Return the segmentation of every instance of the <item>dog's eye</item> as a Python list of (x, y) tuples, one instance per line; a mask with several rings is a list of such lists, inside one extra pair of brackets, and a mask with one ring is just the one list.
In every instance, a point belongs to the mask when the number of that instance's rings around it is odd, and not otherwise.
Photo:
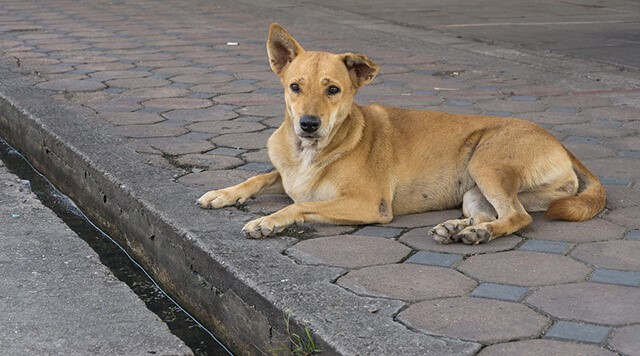
[(299, 93), (301, 89), (300, 88), (299, 84), (297, 83), (293, 83), (290, 85), (290, 89), (295, 93)]
[(334, 95), (340, 92), (340, 88), (334, 85), (332, 85), (328, 87), (327, 91), (328, 95)]

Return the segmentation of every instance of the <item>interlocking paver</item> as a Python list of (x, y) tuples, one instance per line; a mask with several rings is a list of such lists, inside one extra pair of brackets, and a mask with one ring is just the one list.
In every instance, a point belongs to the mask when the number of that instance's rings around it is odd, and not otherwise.
[(578, 320), (593, 323), (615, 325), (620, 325), (640, 323), (640, 304), (636, 301), (640, 300), (640, 288), (586, 282), (588, 283), (576, 283), (542, 287), (527, 298), (526, 302), (558, 318), (569, 320)]
[(619, 240), (621, 241), (598, 242), (583, 244), (577, 247), (571, 252), (571, 256), (577, 259), (599, 268), (617, 269), (622, 270), (636, 271), (640, 270), (640, 241)]
[(482, 356), (510, 356), (514, 355), (525, 356), (553, 355), (574, 356), (614, 356), (616, 353), (594, 345), (580, 344), (562, 341), (545, 339), (529, 340), (517, 341), (492, 345), (485, 348), (477, 355)]
[(640, 241), (640, 230), (631, 230), (625, 235), (625, 239), (638, 241), (639, 239)]
[(419, 251), (411, 256), (404, 262), (408, 263), (428, 265), (446, 267), (451, 267), (453, 266), (462, 260), (462, 256), (453, 254), (446, 253), (442, 253), (426, 251)]
[(614, 332), (608, 344), (615, 350), (628, 355), (637, 355), (640, 349), (640, 325), (632, 325), (634, 326), (629, 326), (618, 329)]
[(451, 337), (480, 342), (486, 344), (506, 341), (521, 338), (537, 337), (550, 324), (550, 320), (521, 304), (480, 298), (462, 297), (458, 297), (421, 302), (413, 304), (398, 315), (398, 319), (410, 327), (432, 335), (437, 335)]
[(480, 297), (494, 299), (517, 302), (522, 300), (526, 294), (529, 290), (528, 288), (524, 287), (500, 284), (490, 283), (482, 283), (468, 295), (470, 296), (475, 297)]
[(615, 223), (634, 229), (640, 229), (640, 206), (628, 206), (630, 207), (621, 208), (610, 212), (606, 215), (606, 219)]
[(479, 255), (470, 257), (458, 266), (459, 270), (482, 281), (523, 286), (547, 285), (585, 280), (587, 276), (591, 273), (591, 269), (583, 264), (565, 256), (554, 254), (535, 252), (510, 251), (487, 255)]
[(451, 269), (419, 265), (411, 264), (395, 264), (371, 267), (351, 271), (337, 281), (338, 284), (358, 294), (404, 300), (414, 302), (430, 299), (451, 297), (464, 295), (476, 285), (475, 281)]
[(583, 222), (570, 222), (552, 221), (541, 218), (534, 218), (533, 224), (517, 233), (528, 238), (536, 239), (569, 242), (587, 242), (618, 239), (622, 237), (626, 229), (619, 225), (608, 222), (602, 219), (596, 218)]
[(518, 247), (518, 250), (524, 251), (543, 252), (563, 254), (569, 250), (573, 245), (569, 243), (555, 241), (539, 240), (534, 240), (528, 240)]
[(581, 342), (595, 343), (598, 344), (604, 341), (610, 332), (612, 328), (590, 324), (562, 321), (557, 321), (546, 333), (545, 337), (557, 339), (569, 340)]
[(367, 226), (358, 230), (354, 235), (369, 236), (390, 238), (394, 238), (401, 234), (403, 230), (398, 228), (389, 227), (373, 226)]
[(606, 269), (597, 269), (589, 279), (589, 281), (594, 282), (615, 284), (640, 287), (640, 271), (626, 271)]
[(325, 237), (303, 241), (288, 249), (286, 253), (303, 263), (312, 264), (323, 264), (341, 267), (356, 268), (386, 264), (398, 262), (408, 255), (411, 250), (405, 246), (389, 239), (373, 237), (367, 237), (351, 235)]

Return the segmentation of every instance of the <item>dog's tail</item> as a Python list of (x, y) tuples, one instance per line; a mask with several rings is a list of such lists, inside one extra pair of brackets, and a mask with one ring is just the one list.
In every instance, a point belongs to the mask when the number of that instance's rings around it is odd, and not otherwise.
[(600, 182), (572, 153), (567, 150), (573, 165), (573, 169), (578, 177), (579, 183), (579, 189), (577, 195), (561, 198), (552, 202), (545, 213), (545, 217), (552, 219), (556, 219), (572, 221), (584, 221), (590, 219), (604, 209), (606, 196), (604, 188)]

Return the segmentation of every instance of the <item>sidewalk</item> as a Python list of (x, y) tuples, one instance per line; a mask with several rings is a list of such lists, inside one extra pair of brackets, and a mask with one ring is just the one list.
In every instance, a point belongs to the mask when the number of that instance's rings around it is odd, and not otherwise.
[[(295, 7), (295, 2), (167, 1), (142, 0), (130, 3), (8, 0), (0, 4), (0, 135), (26, 156), (103, 228), (128, 248), (177, 301), (214, 331), (238, 354), (262, 354), (287, 345), (284, 319), (289, 311), (298, 335), (307, 325), (323, 354), (367, 355), (556, 354), (638, 354), (640, 335), (640, 148), (640, 75), (636, 72), (548, 53), (482, 43), (425, 29), (406, 27), (367, 15), (310, 4)], [(268, 64), (265, 47), (266, 31), (271, 21), (282, 23), (306, 49), (364, 52), (381, 66), (381, 75), (357, 96), (359, 104), (379, 103), (410, 108), (519, 117), (538, 122), (552, 132), (604, 182), (608, 196), (606, 212), (585, 223), (549, 222), (535, 215), (533, 225), (517, 234), (481, 246), (437, 245), (425, 233), (435, 224), (461, 214), (459, 210), (403, 216), (384, 226), (343, 227), (311, 225), (288, 230), (287, 235), (260, 241), (244, 239), (239, 231), (247, 220), (279, 209), (288, 203), (286, 197), (260, 197), (240, 209), (202, 210), (193, 203), (206, 190), (228, 186), (271, 168), (265, 148), (268, 137), (281, 122), (284, 108), (280, 85)]]

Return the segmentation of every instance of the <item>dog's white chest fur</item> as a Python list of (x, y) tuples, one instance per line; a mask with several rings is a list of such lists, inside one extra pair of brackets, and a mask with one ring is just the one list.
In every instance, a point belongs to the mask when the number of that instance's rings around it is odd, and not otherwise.
[(294, 164), (280, 171), (284, 188), (287, 193), (294, 201), (298, 202), (327, 200), (335, 198), (335, 188), (330, 181), (317, 179), (322, 176), (321, 171), (325, 166), (316, 162), (318, 152), (315, 145), (306, 145), (299, 151)]

